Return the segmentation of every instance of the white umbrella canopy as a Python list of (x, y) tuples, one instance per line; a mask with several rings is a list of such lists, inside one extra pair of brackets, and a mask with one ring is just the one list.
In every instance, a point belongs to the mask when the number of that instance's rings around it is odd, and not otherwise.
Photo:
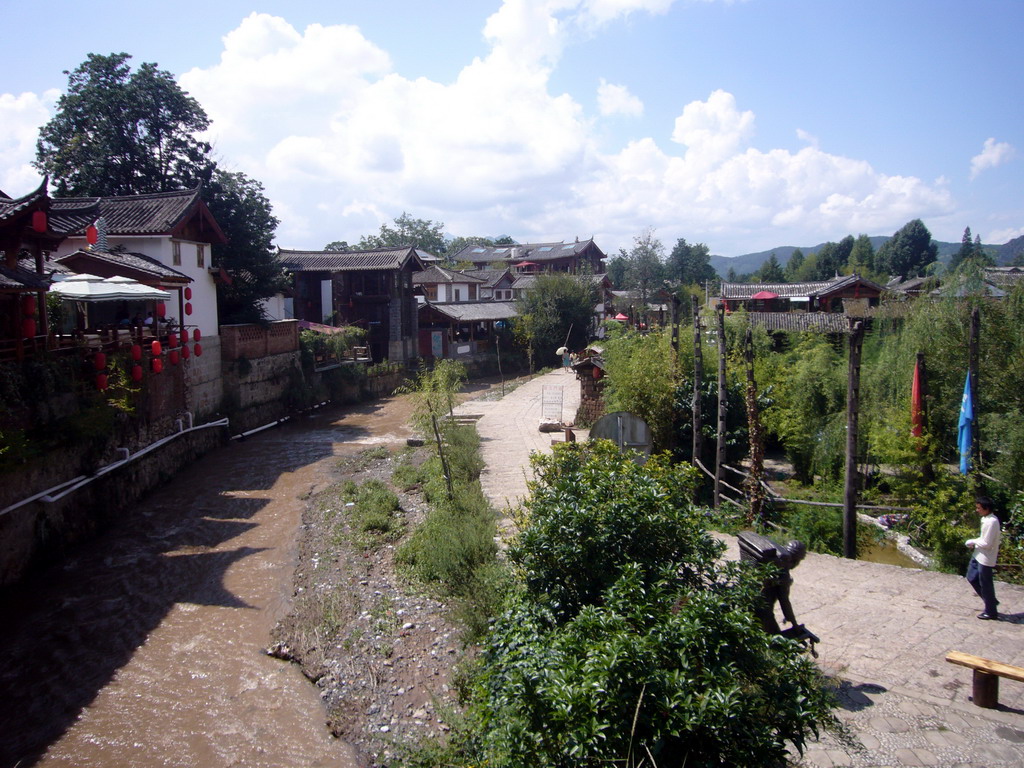
[(49, 292), (56, 293), (66, 300), (92, 302), (122, 300), (149, 301), (167, 301), (171, 299), (171, 293), (145, 285), (126, 277), (116, 276), (105, 279), (91, 274), (75, 274), (53, 283)]

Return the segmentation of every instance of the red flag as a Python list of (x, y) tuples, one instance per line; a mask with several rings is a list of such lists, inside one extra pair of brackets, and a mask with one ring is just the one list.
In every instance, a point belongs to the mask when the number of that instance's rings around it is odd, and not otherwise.
[[(911, 400), (911, 421), (912, 427), (911, 434), (916, 438), (920, 438), (923, 433), (923, 405), (921, 393), (921, 374), (919, 362), (915, 362), (915, 366), (913, 376)], [(916, 446), (918, 450), (923, 449), (919, 441)]]

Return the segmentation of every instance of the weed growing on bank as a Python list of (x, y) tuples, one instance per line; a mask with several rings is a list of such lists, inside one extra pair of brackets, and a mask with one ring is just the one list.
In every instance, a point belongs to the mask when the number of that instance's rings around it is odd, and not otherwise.
[[(464, 643), (474, 642), (484, 631), (497, 610), (507, 583), (505, 568), (497, 559), (496, 532), (496, 516), (479, 485), (479, 475), (484, 465), (479, 455), (479, 438), (473, 426), (450, 426), (445, 429), (443, 450), (450, 475), (452, 493), (444, 476), (444, 464), (437, 454), (414, 471), (406, 469), (396, 470), (406, 483), (414, 477), (422, 486), (430, 508), (424, 521), (396, 552), (396, 562), (407, 569), (409, 574), (455, 604), (455, 616), (464, 629)], [(392, 481), (399, 485), (393, 474)]]

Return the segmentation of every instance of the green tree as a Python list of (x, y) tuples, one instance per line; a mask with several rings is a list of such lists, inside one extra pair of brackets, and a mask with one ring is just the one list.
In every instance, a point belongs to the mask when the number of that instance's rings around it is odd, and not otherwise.
[(927, 267), (937, 260), (937, 246), (932, 240), (931, 233), (920, 219), (914, 219), (905, 225), (880, 247), (876, 255), (876, 270), (886, 275), (898, 275), (906, 278), (922, 275)]
[(393, 220), (394, 226), (382, 223), (378, 234), (363, 237), (355, 248), (359, 250), (396, 247), (414, 247), (443, 258), (448, 253), (443, 222), (435, 222), (428, 220), (415, 218), (405, 212)]
[(597, 299), (596, 287), (591, 283), (566, 273), (549, 273), (539, 275), (533, 286), (516, 300), (517, 316), (514, 321), (515, 336), (526, 348), (532, 364), (553, 365), (559, 361), (556, 350), (564, 345), (575, 350), (582, 349), (589, 340), (589, 332)]
[(169, 73), (145, 62), (133, 74), (127, 53), (105, 55), (89, 54), (85, 62), (69, 74), (68, 91), (59, 99), (55, 116), (40, 129), (35, 166), (50, 176), (59, 195), (111, 196), (145, 194), (202, 186), (202, 197), (230, 242), (215, 249), (214, 262), (228, 271), (232, 283), (218, 284), (218, 306), (221, 322), (252, 322), (262, 318), (261, 302), (283, 288), (285, 278), (271, 251), (277, 221), (260, 183), (239, 172), (224, 172), (210, 157), (210, 145), (194, 136), (209, 127), (209, 119), (199, 103), (180, 88)]
[(803, 252), (800, 248), (796, 248), (791, 254), (784, 269), (784, 277), (786, 282), (797, 282), (799, 271), (805, 259)]
[[(654, 445), (658, 450), (670, 447), (673, 435), (674, 403), (676, 384), (673, 373), (673, 355), (669, 330), (642, 335), (633, 331), (605, 340), (604, 351), (607, 374), (605, 396), (607, 412), (626, 411), (643, 418), (651, 430)], [(686, 350), (692, 360), (692, 352)]]
[(860, 234), (854, 243), (847, 262), (848, 272), (851, 274), (857, 274), (865, 276), (874, 274), (875, 251), (870, 239), (866, 234)]
[(634, 237), (634, 247), (629, 251), (626, 278), (628, 288), (636, 292), (638, 303), (637, 310), (645, 315), (648, 304), (657, 291), (662, 287), (665, 276), (664, 249), (662, 244), (654, 235), (654, 229), (647, 229), (643, 234)]
[(200, 104), (179, 87), (171, 74), (148, 62), (131, 72), (128, 53), (104, 55), (88, 54), (86, 61), (69, 73), (68, 89), (58, 100), (55, 116), (40, 129), (35, 167), (52, 179), (58, 195), (103, 196), (143, 194), (192, 187), (211, 178), (214, 167), (209, 144), (195, 137), (211, 125)]
[(220, 281), (217, 285), (219, 319), (220, 323), (257, 323), (264, 319), (262, 301), (287, 288), (287, 278), (275, 254), (272, 239), (278, 223), (261, 183), (239, 172), (231, 173), (216, 169), (210, 183), (203, 188), (203, 197), (214, 217), (229, 236), (228, 243), (218, 246), (216, 253), (216, 265), (224, 268), (230, 277), (230, 282)]
[(696, 471), (655, 456), (642, 468), (606, 441), (557, 446), (554, 455), (535, 459), (536, 475), (522, 533), (508, 553), (521, 578), (505, 613), (497, 619), (481, 654), (480, 673), (471, 691), (465, 729), (455, 728), (448, 753), (434, 765), (547, 766), (657, 765), (661, 766), (782, 765), (789, 742), (799, 749), (822, 728), (839, 728), (822, 675), (795, 643), (764, 633), (752, 614), (762, 575), (755, 570), (717, 563), (722, 548), (705, 532), (702, 512), (690, 502)]
[(352, 250), (347, 241), (341, 240), (336, 240), (328, 243), (324, 246), (323, 250), (327, 251), (344, 252)]
[(626, 285), (626, 277), (628, 269), (628, 257), (625, 251), (621, 249), (619, 253), (609, 258), (606, 263), (606, 273), (610, 282), (615, 289), (624, 290)]
[(716, 272), (710, 263), (710, 254), (708, 246), (702, 243), (690, 244), (683, 238), (679, 238), (667, 260), (665, 273), (668, 279), (678, 282), (684, 285), (696, 285), (701, 286), (707, 281), (716, 281), (718, 277)]
[(768, 258), (762, 265), (756, 274), (756, 281), (764, 283), (781, 283), (785, 281), (785, 276), (782, 268), (774, 252)]

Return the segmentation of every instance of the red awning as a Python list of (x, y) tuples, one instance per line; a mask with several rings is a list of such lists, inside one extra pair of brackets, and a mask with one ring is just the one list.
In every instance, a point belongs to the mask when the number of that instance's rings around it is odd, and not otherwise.
[(619, 313), (612, 319), (620, 321), (624, 321), (629, 319), (628, 316), (622, 313)]
[(755, 300), (764, 300), (780, 298), (778, 294), (768, 291), (763, 290), (754, 294), (751, 298)]
[(512, 265), (516, 268), (530, 266), (537, 266), (537, 263), (529, 261), (525, 261)]

